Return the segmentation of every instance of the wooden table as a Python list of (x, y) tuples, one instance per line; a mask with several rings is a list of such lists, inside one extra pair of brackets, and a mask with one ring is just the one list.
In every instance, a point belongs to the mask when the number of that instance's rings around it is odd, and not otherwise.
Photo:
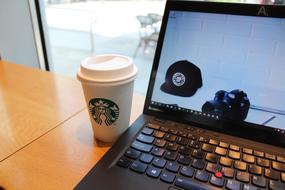
[[(10, 63), (4, 61), (0, 61), (0, 170), (0, 185), (8, 190), (17, 189), (72, 189), (96, 163), (105, 153), (110, 148), (111, 144), (98, 142), (94, 140), (92, 130), (84, 100), (80, 84), (75, 78), (71, 78)], [(142, 111), (144, 99), (143, 95), (135, 94), (133, 100), (131, 122), (133, 122)]]

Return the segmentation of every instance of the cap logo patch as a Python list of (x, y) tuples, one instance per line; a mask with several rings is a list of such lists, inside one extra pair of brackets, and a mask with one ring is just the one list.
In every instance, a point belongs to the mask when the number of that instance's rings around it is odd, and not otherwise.
[(180, 73), (181, 72), (178, 72), (174, 73), (172, 77), (172, 81), (175, 86), (182, 86), (185, 82), (186, 78), (185, 78), (184, 74)]

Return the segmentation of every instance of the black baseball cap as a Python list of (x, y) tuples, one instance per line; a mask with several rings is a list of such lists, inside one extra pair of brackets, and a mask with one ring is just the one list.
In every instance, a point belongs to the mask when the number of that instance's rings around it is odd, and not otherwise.
[(164, 92), (174, 95), (186, 97), (189, 97), (194, 95), (198, 89), (198, 88), (202, 87), (202, 78), (200, 69), (197, 66), (190, 62), (186, 60), (181, 60), (172, 64), (168, 69), (166, 73), (165, 80), (165, 82), (161, 85), (160, 89)]

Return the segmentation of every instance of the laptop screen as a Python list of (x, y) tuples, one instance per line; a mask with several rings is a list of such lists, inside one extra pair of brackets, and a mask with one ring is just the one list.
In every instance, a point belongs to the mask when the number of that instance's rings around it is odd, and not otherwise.
[(160, 112), (169, 112), (173, 111), (182, 115), (190, 116), (193, 120), (197, 117), (215, 121), (230, 121), (241, 123), (249, 123), (256, 124), (260, 127), (267, 128), (279, 133), (285, 133), (285, 26), (285, 19), (261, 16), (249, 16), (243, 15), (180, 10), (170, 10), (166, 15), (160, 49), (157, 61), (157, 67), (148, 109)]

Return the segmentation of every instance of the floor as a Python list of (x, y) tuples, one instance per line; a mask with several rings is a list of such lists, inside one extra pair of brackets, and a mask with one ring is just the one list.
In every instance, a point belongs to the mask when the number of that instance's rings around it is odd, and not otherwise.
[(56, 72), (75, 77), (80, 64), (81, 60), (88, 56), (96, 54), (106, 54), (110, 53), (121, 54), (132, 57), (139, 71), (135, 84), (135, 91), (142, 94), (146, 93), (150, 73), (155, 49), (155, 44), (149, 47), (145, 53), (141, 47), (135, 58), (134, 53), (139, 41), (139, 36), (138, 32), (139, 24), (135, 17), (138, 15), (145, 15), (149, 13), (154, 13), (163, 14), (164, 5), (165, 1), (146, 1), (138, 0), (136, 1), (92, 1), (73, 3), (58, 4), (46, 5), (45, 10), (53, 61), (52, 69)]

